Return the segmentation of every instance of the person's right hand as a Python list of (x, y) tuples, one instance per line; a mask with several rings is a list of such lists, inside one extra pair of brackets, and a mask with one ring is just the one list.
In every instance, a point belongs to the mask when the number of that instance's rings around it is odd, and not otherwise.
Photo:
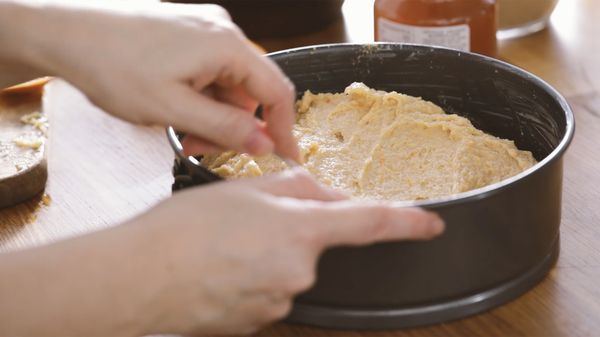
[[(163, 3), (131, 4), (124, 5), (119, 2), (105, 2), (100, 6), (87, 3), (68, 4), (44, 4), (43, 10), (32, 11), (25, 27), (30, 31), (27, 42), (15, 41), (16, 46), (29, 46), (22, 59), (51, 74), (62, 77), (80, 89), (97, 105), (113, 115), (134, 123), (165, 126), (171, 125), (193, 137), (185, 139), (185, 150), (193, 154), (234, 150), (262, 156), (273, 151), (285, 158), (299, 160), (298, 146), (291, 132), (295, 117), (294, 106), (295, 93), (292, 83), (271, 60), (261, 54), (246, 38), (239, 28), (232, 23), (226, 11), (219, 6)], [(262, 105), (264, 122), (253, 116), (258, 103)]]
[(148, 257), (150, 274), (146, 276), (161, 284), (155, 290), (155, 307), (160, 309), (151, 318), (148, 333), (217, 334), (248, 333), (271, 321), (284, 317), (288, 312), (295, 295), (311, 286), (314, 282), (317, 259), (326, 247), (341, 245), (366, 245), (381, 241), (414, 239), (418, 240), (431, 239), (443, 231), (444, 224), (437, 215), (415, 208), (399, 208), (387, 203), (346, 200), (343, 196), (320, 185), (303, 170), (292, 170), (281, 174), (257, 179), (234, 181), (182, 191), (130, 223), (131, 228), (137, 228), (140, 238), (150, 238), (146, 245), (157, 255)]

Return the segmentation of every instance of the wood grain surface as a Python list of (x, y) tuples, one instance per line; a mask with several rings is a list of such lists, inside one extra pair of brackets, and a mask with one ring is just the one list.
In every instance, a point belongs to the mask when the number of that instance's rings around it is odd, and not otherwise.
[[(548, 29), (532, 36), (500, 42), (500, 58), (526, 69), (546, 80), (566, 96), (576, 115), (577, 128), (575, 138), (565, 158), (561, 254), (557, 265), (543, 282), (521, 297), (494, 310), (462, 320), (416, 329), (374, 332), (325, 330), (279, 323), (261, 330), (256, 336), (346, 336), (350, 337), (463, 336), (600, 336), (600, 130), (600, 4), (599, 0), (561, 0)], [(144, 210), (170, 194), (172, 154), (165, 140), (163, 130), (133, 126), (111, 117), (94, 107), (76, 90), (61, 80), (48, 84), (45, 109), (50, 114), (51, 124), (49, 139), (49, 179), (46, 191), (52, 202), (38, 198), (21, 205), (0, 211), (0, 250), (19, 249), (114, 225)], [(290, 39), (257, 41), (269, 51), (304, 45), (345, 41), (363, 42), (372, 40), (372, 0), (348, 0), (344, 6), (344, 19), (319, 32)]]
[(49, 176), (45, 192), (50, 198), (50, 202), (39, 196), (30, 201), (12, 208), (0, 210), (0, 250), (16, 249), (43, 243), (116, 224), (146, 209), (153, 204), (170, 195), (172, 153), (165, 139), (163, 129), (135, 126), (112, 117), (91, 105), (83, 95), (62, 80), (54, 80), (47, 85), (44, 109), (49, 115), (50, 122), (48, 146), (48, 168)]

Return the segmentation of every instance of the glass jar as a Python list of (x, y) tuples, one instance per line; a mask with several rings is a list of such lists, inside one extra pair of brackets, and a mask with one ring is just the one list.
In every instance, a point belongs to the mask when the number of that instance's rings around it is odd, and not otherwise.
[(499, 25), (498, 38), (509, 38), (520, 37), (537, 32), (545, 28), (550, 17), (559, 0), (498, 0), (499, 6)]
[(496, 0), (375, 0), (375, 41), (381, 41), (413, 43), (435, 45), (473, 52), (495, 57), (497, 53), (496, 31), (497, 27), (497, 5)]

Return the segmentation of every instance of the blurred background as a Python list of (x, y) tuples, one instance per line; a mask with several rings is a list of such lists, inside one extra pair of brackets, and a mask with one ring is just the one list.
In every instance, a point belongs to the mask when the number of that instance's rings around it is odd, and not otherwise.
[[(233, 19), (244, 31), (250, 39), (263, 41), (263, 46), (270, 50), (279, 47), (284, 48), (301, 46), (308, 44), (348, 41), (357, 42), (370, 42), (374, 40), (374, 9), (376, 0), (216, 0), (212, 1), (200, 0), (170, 0), (170, 2), (187, 3), (215, 3), (227, 8)], [(487, 0), (487, 2), (496, 2), (498, 6), (497, 14), (499, 20), (497, 24), (499, 38), (503, 39), (520, 37), (543, 30), (559, 0)], [(394, 2), (398, 3), (402, 0), (380, 1), (390, 3), (393, 11)], [(569, 6), (570, 1), (564, 0), (564, 7)], [(295, 39), (289, 39), (287, 44), (285, 39), (291, 37)], [(415, 3), (420, 0), (407, 0)]]
[[(585, 76), (589, 79), (583, 82), (574, 80), (571, 74), (581, 73), (582, 64), (587, 68), (586, 72), (600, 71), (600, 65), (593, 53), (582, 53), (583, 50), (595, 50), (598, 40), (594, 34), (596, 23), (589, 11), (596, 11), (600, 4), (600, 0), (498, 0), (498, 27), (502, 29), (498, 34), (498, 58), (518, 65), (536, 74), (545, 74), (544, 79), (556, 86), (565, 95), (589, 90), (594, 87), (600, 87), (600, 78)], [(374, 0), (221, 0), (221, 4), (227, 7), (232, 13), (233, 19), (240, 24), (249, 37), (269, 52), (296, 47), (326, 43), (343, 42), (353, 42), (358, 43), (374, 41)], [(510, 31), (511, 28), (533, 24), (537, 24), (532, 30)], [(252, 7), (251, 11), (245, 12), (239, 10)]]

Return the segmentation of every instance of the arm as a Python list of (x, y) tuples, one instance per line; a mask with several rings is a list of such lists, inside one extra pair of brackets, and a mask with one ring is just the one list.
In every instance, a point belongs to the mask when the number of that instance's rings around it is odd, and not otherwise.
[(144, 244), (140, 235), (136, 236), (131, 226), (121, 226), (116, 228), (46, 246), (0, 255), (0, 335), (5, 336), (140, 336), (149, 325), (150, 313), (154, 307), (149, 296), (155, 292), (152, 288), (158, 275), (149, 275), (148, 264), (157, 262), (152, 255), (154, 247)]
[[(0, 0), (0, 87), (41, 75), (55, 75), (63, 78), (85, 93), (91, 101), (109, 113), (133, 123), (165, 126), (170, 125), (193, 136), (187, 143), (195, 151), (212, 152), (230, 149), (261, 155), (274, 151), (283, 157), (297, 159), (299, 152), (291, 131), (294, 120), (294, 89), (290, 82), (273, 62), (260, 54), (230, 20), (226, 11), (216, 5), (187, 5), (162, 3), (98, 2), (58, 3), (21, 0)], [(263, 104), (266, 124), (255, 118), (253, 112), (258, 104)]]
[[(178, 193), (145, 214), (117, 227), (42, 247), (0, 255), (0, 335), (136, 335), (150, 333), (183, 333), (212, 334), (245, 333), (287, 314), (294, 295), (312, 285), (317, 257), (326, 247), (342, 244), (367, 244), (381, 240), (425, 239), (441, 233), (443, 225), (436, 216), (420, 210), (398, 208), (386, 204), (346, 201), (299, 172), (260, 179), (222, 183)], [(2, 77), (5, 84), (42, 74), (60, 75), (83, 91), (93, 102), (114, 115), (132, 122), (163, 125), (170, 124), (195, 136), (197, 149), (233, 148), (257, 154), (275, 150), (289, 158), (297, 152), (291, 132), (293, 117), (293, 89), (278, 68), (248, 45), (242, 33), (222, 16), (225, 12), (213, 6), (158, 6), (135, 10), (43, 5), (16, 0), (0, 0), (0, 61), (12, 75)], [(266, 126), (252, 117), (253, 107), (259, 102), (266, 107)], [(12, 31), (21, 24), (22, 31)]]

